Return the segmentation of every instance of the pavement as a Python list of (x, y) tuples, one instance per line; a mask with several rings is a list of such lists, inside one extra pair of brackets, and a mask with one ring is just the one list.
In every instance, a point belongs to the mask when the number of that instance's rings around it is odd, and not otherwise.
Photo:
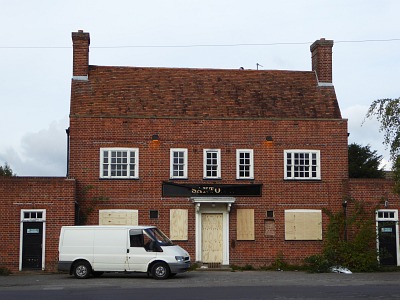
[(312, 274), (304, 272), (286, 271), (236, 271), (232, 272), (220, 271), (192, 271), (177, 275), (173, 278), (164, 280), (155, 280), (145, 274), (133, 273), (129, 274), (113, 273), (105, 273), (102, 277), (79, 280), (67, 274), (55, 274), (30, 272), (30, 273), (21, 272), (7, 276), (0, 276), (0, 291), (13, 290), (50, 290), (94, 288), (98, 287), (129, 288), (169, 288), (190, 287), (218, 287), (259, 286), (327, 286), (325, 287), (370, 286), (384, 285), (387, 286), (399, 286), (400, 280), (400, 272), (357, 273), (349, 274), (332, 273)]

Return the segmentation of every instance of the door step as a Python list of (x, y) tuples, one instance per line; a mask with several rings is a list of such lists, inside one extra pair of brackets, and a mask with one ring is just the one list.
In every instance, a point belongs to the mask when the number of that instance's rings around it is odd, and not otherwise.
[(220, 263), (217, 263), (213, 262), (215, 263), (200, 263), (198, 268), (195, 270), (202, 271), (232, 271), (232, 270), (229, 265), (224, 265)]

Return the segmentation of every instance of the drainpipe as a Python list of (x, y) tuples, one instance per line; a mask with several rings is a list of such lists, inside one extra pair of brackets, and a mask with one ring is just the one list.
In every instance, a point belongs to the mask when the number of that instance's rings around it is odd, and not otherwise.
[(342, 204), (344, 212), (344, 241), (347, 242), (347, 201), (344, 201)]
[(68, 128), (66, 129), (67, 139), (67, 172), (66, 176), (68, 179), (69, 175), (69, 168), (70, 152), (70, 128)]

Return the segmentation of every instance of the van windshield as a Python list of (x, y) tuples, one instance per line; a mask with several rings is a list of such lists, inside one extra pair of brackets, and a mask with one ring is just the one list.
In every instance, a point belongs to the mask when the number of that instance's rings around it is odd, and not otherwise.
[(171, 240), (160, 230), (157, 228), (151, 228), (143, 230), (146, 232), (147, 236), (148, 235), (153, 239), (161, 246), (173, 246), (173, 244)]

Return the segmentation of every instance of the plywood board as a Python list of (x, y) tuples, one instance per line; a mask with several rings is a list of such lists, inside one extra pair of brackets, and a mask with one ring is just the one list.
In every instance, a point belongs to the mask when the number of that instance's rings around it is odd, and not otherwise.
[(319, 210), (285, 210), (285, 240), (322, 240), (322, 212)]
[(170, 212), (170, 239), (173, 240), (188, 240), (188, 210), (186, 209), (171, 209)]
[(255, 239), (254, 230), (254, 209), (238, 209), (237, 212), (237, 240), (253, 240)]
[(222, 263), (223, 255), (223, 214), (202, 214), (202, 263)]
[(99, 213), (99, 225), (134, 225), (134, 226), (138, 225), (138, 210), (100, 210)]

